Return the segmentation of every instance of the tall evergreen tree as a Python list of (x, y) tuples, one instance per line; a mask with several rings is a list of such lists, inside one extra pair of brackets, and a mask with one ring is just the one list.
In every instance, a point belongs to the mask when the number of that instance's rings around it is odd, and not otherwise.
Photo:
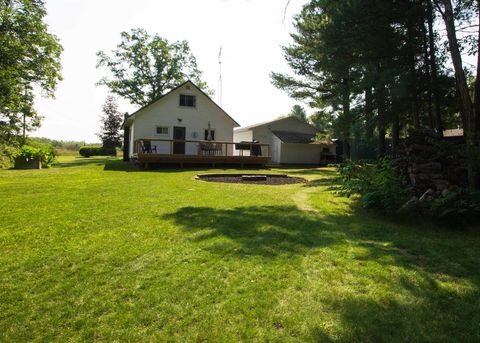
[(305, 109), (301, 106), (297, 104), (293, 106), (289, 114), (288, 115), (292, 117), (294, 117), (306, 123), (308, 123), (308, 120), (307, 115)]
[[(454, 68), (459, 98), (460, 109), (464, 116), (464, 133), (466, 140), (466, 145), (468, 165), (468, 183), (471, 188), (478, 188), (478, 162), (477, 158), (478, 148), (477, 121), (480, 114), (476, 112), (480, 105), (477, 104), (480, 100), (477, 96), (471, 97), (463, 64), (461, 53), (461, 48), (457, 36), (457, 32), (454, 7), (451, 0), (433, 0), (442, 16), (446, 29), (450, 54)], [(480, 2), (476, 2), (478, 16), (478, 6), (480, 6)], [(466, 5), (459, 1), (459, 5)], [(480, 68), (479, 64), (476, 69)], [(478, 90), (475, 93), (476, 96)], [(480, 38), (480, 28), (479, 33)]]
[(115, 148), (121, 146), (121, 141), (122, 137), (121, 132), (121, 127), (123, 118), (122, 114), (118, 110), (118, 105), (115, 97), (111, 96), (107, 96), (106, 100), (102, 108), (103, 115), (102, 116), (102, 124), (100, 133), (98, 135), (100, 138), (104, 147), (109, 148)]
[[(449, 70), (443, 66), (446, 57), (438, 46), (438, 34), (434, 23), (436, 14), (431, 2), (439, 0), (409, 0), (405, 1), (385, 0), (311, 0), (295, 18), (295, 31), (292, 35), (293, 44), (284, 48), (284, 55), (295, 75), (272, 73), (272, 81), (275, 86), (284, 90), (294, 98), (308, 101), (311, 107), (319, 110), (319, 114), (334, 113), (333, 125), (337, 137), (345, 140), (348, 154), (348, 145), (355, 127), (355, 138), (358, 139), (359, 127), (364, 129), (363, 139), (370, 141), (373, 136), (377, 137), (377, 151), (380, 156), (386, 152), (386, 137), (391, 136), (394, 150), (398, 148), (401, 137), (406, 135), (410, 129), (429, 127), (441, 134), (443, 130), (443, 121), (441, 109), (453, 109), (450, 96), (444, 97), (440, 95), (455, 93), (455, 87), (449, 81)], [(472, 12), (471, 7), (479, 1), (467, 0), (457, 0), (457, 8), (468, 8), (454, 13), (463, 13), (462, 20), (468, 19)], [(448, 112), (448, 122), (450, 126), (455, 117)]]

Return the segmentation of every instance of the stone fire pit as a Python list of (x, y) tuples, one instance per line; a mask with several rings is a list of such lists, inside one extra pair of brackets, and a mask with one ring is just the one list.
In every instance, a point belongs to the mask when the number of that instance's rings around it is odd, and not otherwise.
[(283, 185), (290, 184), (303, 183), (307, 181), (303, 178), (295, 177), (291, 177), (285, 174), (202, 174), (196, 176), (196, 179), (209, 182), (234, 183), (249, 184), (276, 185)]

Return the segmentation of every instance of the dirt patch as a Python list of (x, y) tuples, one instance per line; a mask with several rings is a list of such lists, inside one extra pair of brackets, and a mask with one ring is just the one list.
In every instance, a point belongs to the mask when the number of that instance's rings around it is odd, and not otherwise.
[[(287, 175), (281, 174), (206, 174), (202, 175), (197, 175), (196, 179), (209, 182), (234, 183), (248, 184), (263, 185), (284, 185), (291, 184), (304, 183), (307, 181), (305, 179), (297, 177), (291, 177)], [(266, 177), (262, 180), (258, 180), (262, 177), (255, 177), (258, 176), (262, 176)]]

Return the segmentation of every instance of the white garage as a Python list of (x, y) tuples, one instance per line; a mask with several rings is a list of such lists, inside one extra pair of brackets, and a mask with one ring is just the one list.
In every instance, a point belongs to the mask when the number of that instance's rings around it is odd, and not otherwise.
[(277, 164), (293, 164), (316, 165), (322, 164), (325, 160), (330, 159), (335, 155), (335, 145), (330, 142), (319, 142), (314, 140), (319, 131), (313, 126), (294, 117), (286, 117), (271, 121), (237, 129), (234, 132), (234, 142), (250, 142), (255, 141), (265, 144), (269, 144), (271, 149), (270, 154), (272, 158), (272, 163)]

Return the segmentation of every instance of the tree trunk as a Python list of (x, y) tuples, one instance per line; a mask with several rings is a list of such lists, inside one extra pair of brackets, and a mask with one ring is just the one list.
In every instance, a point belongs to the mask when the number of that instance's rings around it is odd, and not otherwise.
[(415, 23), (412, 19), (412, 14), (410, 13), (407, 19), (407, 49), (409, 64), (410, 71), (409, 72), (409, 95), (411, 116), (414, 124), (414, 128), (420, 128), (420, 122), (419, 113), (417, 85), (416, 64), (416, 54), (415, 49), (416, 45), (415, 40)]
[(400, 125), (398, 112), (395, 111), (393, 115), (392, 130), (392, 153), (395, 158), (398, 155), (400, 139)]
[[(480, 52), (477, 52), (477, 63), (476, 78), (474, 88), (474, 111), (475, 129), (474, 135), (475, 135), (474, 139), (478, 145), (478, 140), (480, 137)], [(479, 15), (478, 31), (477, 42), (477, 46), (480, 47), (480, 17)], [(480, 14), (480, 0), (477, 0), (477, 9)]]
[(438, 72), (436, 58), (436, 53), (435, 38), (433, 26), (434, 18), (433, 9), (431, 0), (427, 0), (427, 10), (428, 30), (429, 42), (430, 64), (430, 68), (431, 72), (430, 77), (430, 86), (431, 92), (433, 96), (432, 108), (435, 119), (436, 130), (439, 135), (443, 136), (443, 123), (440, 110), (440, 98), (438, 84)]
[(343, 80), (344, 89), (343, 93), (342, 102), (344, 121), (343, 129), (344, 143), (344, 154), (345, 158), (350, 159), (351, 155), (351, 124), (352, 122), (350, 106), (350, 89), (349, 84), (347, 79)]
[[(464, 70), (458, 42), (456, 34), (456, 30), (452, 5), (451, 0), (440, 0), (444, 7), (442, 15), (446, 27), (451, 57), (455, 72), (459, 96), (460, 106), (465, 116), (465, 121), (464, 134), (466, 141), (468, 180), (469, 188), (473, 189), (477, 188), (477, 172), (475, 156), (475, 113), (473, 104), (469, 94), (469, 90)], [(438, 0), (435, 0), (438, 7)]]
[(433, 110), (433, 103), (432, 99), (433, 95), (431, 84), (431, 68), (428, 47), (428, 42), (427, 31), (424, 24), (422, 26), (422, 31), (424, 59), (424, 64), (425, 74), (427, 77), (429, 84), (427, 91), (427, 103), (428, 111), (429, 125), (431, 130), (435, 130), (435, 122)]
[[(464, 111), (465, 110), (461, 107), (459, 108), (461, 123), (462, 121), (462, 128), (466, 128), (466, 117)], [(457, 80), (455, 78), (455, 96), (458, 100), (460, 97), (459, 93), (460, 93)]]
[(373, 137), (374, 131), (374, 125), (373, 121), (374, 117), (373, 110), (373, 99), (372, 90), (369, 86), (365, 91), (365, 129), (366, 139), (369, 140)]
[(375, 94), (377, 103), (378, 115), (378, 134), (379, 132), (378, 141), (378, 153), (379, 157), (385, 156), (386, 148), (385, 136), (386, 134), (386, 115), (385, 92), (385, 85), (381, 85), (376, 88)]

